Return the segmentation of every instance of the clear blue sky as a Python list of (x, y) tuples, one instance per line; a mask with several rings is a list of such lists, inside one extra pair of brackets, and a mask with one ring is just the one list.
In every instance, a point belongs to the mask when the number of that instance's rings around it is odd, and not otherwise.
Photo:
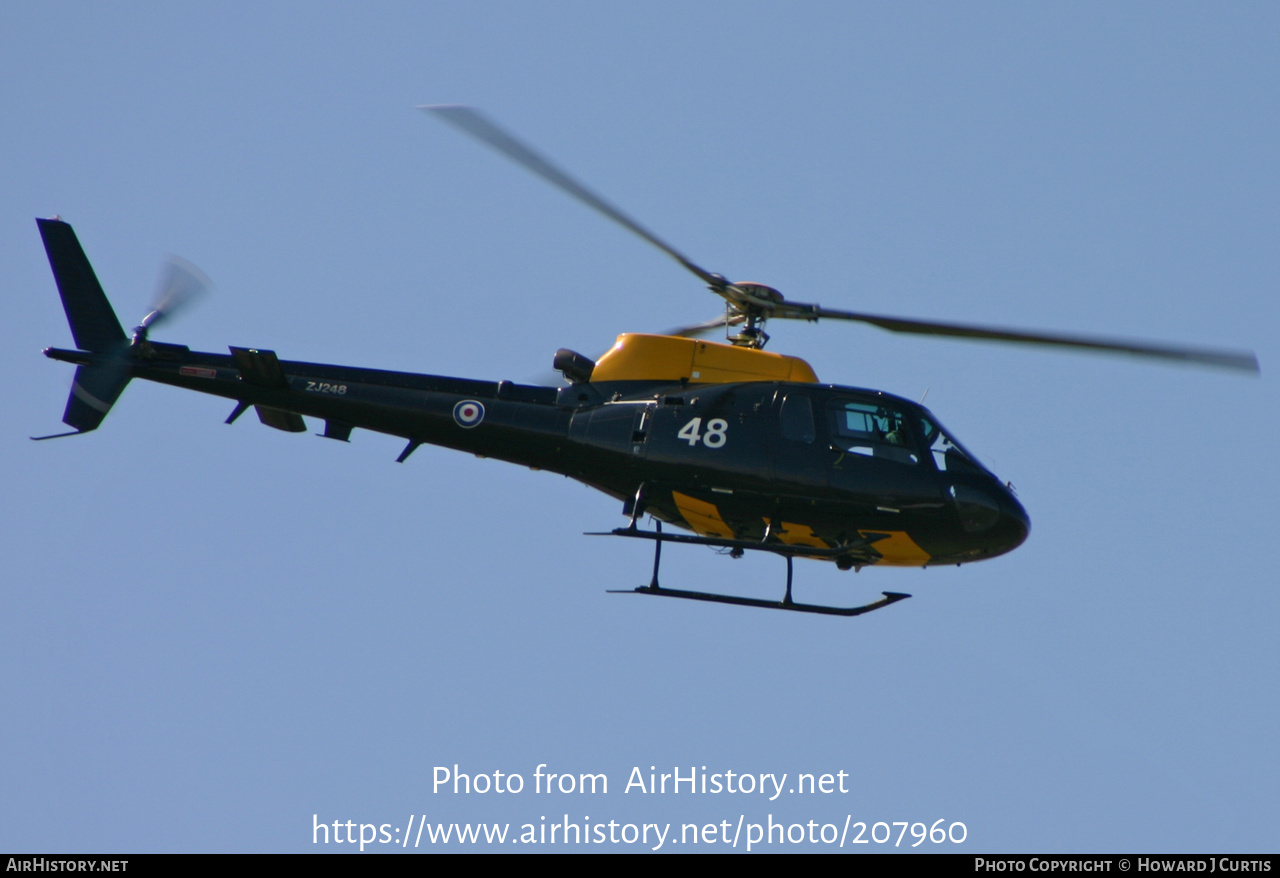
[[(0, 32), (0, 227), (7, 389), (0, 462), (4, 627), (0, 643), (0, 849), (40, 851), (312, 851), (312, 818), (404, 826), (410, 813), (438, 821), (745, 822), (964, 821), (967, 851), (1274, 851), (1280, 782), (1275, 537), (1280, 480), (1269, 451), (1277, 432), (1279, 13), (1273, 4), (834, 4), (540, 3), (16, 4)], [(1262, 378), (1096, 357), (903, 338), (855, 325), (771, 325), (771, 349), (807, 357), (823, 380), (921, 397), (1001, 478), (1013, 480), (1032, 519), (1031, 539), (1011, 556), (959, 569), (841, 571), (797, 561), (796, 599), (851, 604), (900, 590), (916, 597), (864, 618), (841, 620), (603, 594), (648, 581), (648, 547), (580, 535), (622, 523), (616, 502), (560, 477), (426, 447), (398, 466), (399, 441), (358, 431), (350, 445), (268, 430), (249, 417), (225, 427), (226, 402), (156, 386), (132, 385), (98, 433), (41, 444), (26, 437), (57, 431), (72, 370), (39, 354), (71, 343), (33, 218), (58, 213), (73, 224), (126, 326), (143, 315), (162, 253), (180, 253), (212, 276), (217, 292), (156, 337), (218, 352), (229, 344), (273, 348), (281, 357), (490, 379), (536, 380), (562, 345), (594, 355), (622, 331), (653, 331), (714, 316), (717, 301), (668, 259), (413, 107), (443, 101), (478, 105), (712, 270), (837, 308), (1256, 349)], [(624, 794), (631, 767), (750, 773), (848, 772), (849, 793), (821, 796)], [(665, 583), (774, 597), (782, 590), (783, 562), (689, 547), (664, 552)], [(433, 794), (435, 766), (468, 771), (606, 773), (608, 796)]]

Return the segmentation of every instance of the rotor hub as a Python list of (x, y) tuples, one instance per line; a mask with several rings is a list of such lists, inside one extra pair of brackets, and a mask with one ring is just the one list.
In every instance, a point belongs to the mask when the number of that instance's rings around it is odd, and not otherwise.
[(750, 282), (733, 283), (732, 288), (740, 293), (745, 301), (761, 306), (775, 305), (784, 301), (783, 295), (776, 289), (768, 285)]

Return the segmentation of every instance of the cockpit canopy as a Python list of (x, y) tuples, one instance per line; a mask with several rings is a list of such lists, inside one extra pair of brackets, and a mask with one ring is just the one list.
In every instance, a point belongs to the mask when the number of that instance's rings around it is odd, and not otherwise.
[(818, 439), (821, 428), (830, 444), (842, 452), (910, 465), (921, 465), (927, 458), (938, 471), (987, 473), (978, 460), (945, 430), (931, 412), (917, 405), (883, 393), (832, 388), (820, 390), (804, 388), (786, 390), (780, 412), (781, 432), (785, 439), (810, 444)]

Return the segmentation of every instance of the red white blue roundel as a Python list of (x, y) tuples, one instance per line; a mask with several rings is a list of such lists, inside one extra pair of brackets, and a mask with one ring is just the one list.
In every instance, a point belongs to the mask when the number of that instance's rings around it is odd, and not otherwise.
[(453, 410), (453, 416), (456, 422), (463, 428), (472, 428), (480, 424), (484, 417), (485, 411), (483, 406), (480, 402), (473, 400), (465, 400), (456, 404)]

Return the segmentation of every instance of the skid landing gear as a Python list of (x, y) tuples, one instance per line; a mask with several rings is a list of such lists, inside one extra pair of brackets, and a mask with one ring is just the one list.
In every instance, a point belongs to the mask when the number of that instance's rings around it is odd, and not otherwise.
[[(663, 535), (661, 521), (655, 521), (656, 527), (654, 532), (642, 531), (634, 526), (614, 530), (610, 535), (627, 536), (652, 539), (655, 544), (653, 572), (650, 584), (630, 590), (608, 590), (615, 594), (641, 594), (798, 612), (840, 616), (855, 616), (864, 614), (910, 597), (906, 593), (883, 592), (883, 599), (856, 608), (797, 603), (792, 599), (793, 558), (795, 554), (821, 555), (826, 553), (805, 551), (804, 547), (788, 547), (771, 544), (747, 544), (734, 540), (718, 540), (713, 538)], [(787, 565), (786, 591), (783, 599), (779, 601), (695, 591), (665, 588), (659, 584), (659, 569), (663, 541), (684, 542), (723, 546), (733, 549), (753, 548), (782, 555)]]

